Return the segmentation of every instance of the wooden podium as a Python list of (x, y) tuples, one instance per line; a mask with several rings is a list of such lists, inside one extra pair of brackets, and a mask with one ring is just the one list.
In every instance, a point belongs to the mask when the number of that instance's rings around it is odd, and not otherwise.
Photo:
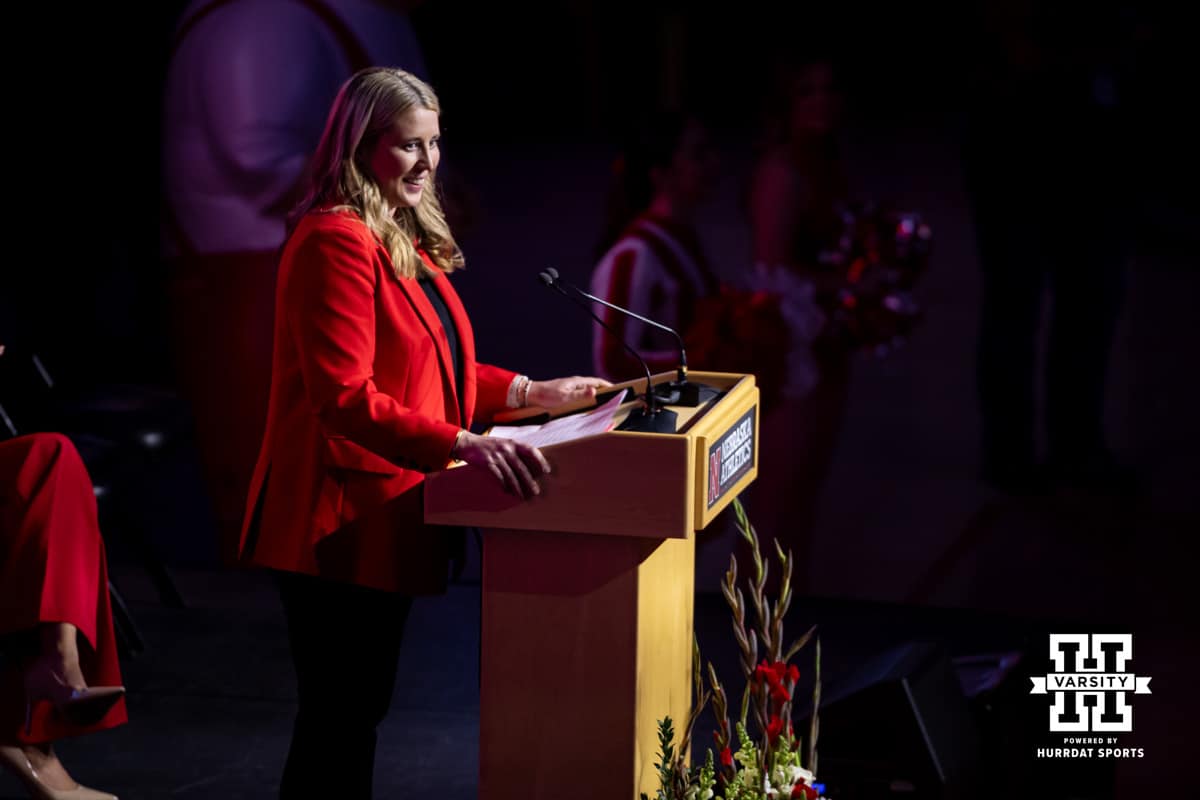
[[(429, 523), (483, 528), (480, 740), (480, 799), (485, 800), (548, 799), (636, 800), (640, 791), (653, 797), (657, 787), (657, 720), (670, 715), (679, 734), (691, 711), (695, 531), (702, 529), (757, 476), (758, 392), (752, 375), (692, 372), (689, 380), (717, 388), (722, 393), (698, 408), (671, 407), (678, 415), (677, 434), (656, 434), (613, 431), (542, 448), (552, 467), (538, 496), (526, 502), (504, 493), (491, 473), (461, 465), (426, 478), (425, 517)], [(542, 414), (545, 419), (581, 410), (569, 407)], [(672, 380), (674, 372), (655, 376), (655, 384)], [(635, 404), (627, 403), (617, 415), (618, 424)], [(644, 389), (644, 379), (618, 385)]]

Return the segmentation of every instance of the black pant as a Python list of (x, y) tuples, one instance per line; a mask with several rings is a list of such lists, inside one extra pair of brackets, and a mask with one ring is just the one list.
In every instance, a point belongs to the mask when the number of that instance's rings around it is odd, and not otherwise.
[(297, 678), (299, 708), (280, 789), (281, 800), (322, 797), (356, 800), (371, 798), (377, 727), (388, 713), (393, 692), (404, 625), (413, 601), (411, 597), (295, 574), (277, 572), (277, 582), (287, 621), (289, 640)]

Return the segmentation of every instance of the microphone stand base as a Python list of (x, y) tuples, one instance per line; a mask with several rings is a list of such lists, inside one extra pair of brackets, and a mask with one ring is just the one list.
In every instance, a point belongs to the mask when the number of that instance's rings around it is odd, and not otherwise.
[(672, 381), (673, 382), (659, 384), (655, 388), (656, 397), (665, 405), (672, 405), (686, 407), (696, 407), (720, 395), (721, 391), (712, 386), (700, 383)]
[(616, 429), (623, 431), (655, 433), (675, 433), (677, 429), (677, 413), (668, 409), (660, 409), (650, 412), (643, 408), (638, 408), (631, 411), (627, 418)]

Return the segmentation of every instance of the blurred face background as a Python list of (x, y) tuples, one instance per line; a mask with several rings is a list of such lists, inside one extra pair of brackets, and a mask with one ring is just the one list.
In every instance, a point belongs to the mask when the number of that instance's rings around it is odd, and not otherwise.
[(787, 84), (790, 106), (789, 127), (793, 135), (810, 136), (827, 134), (835, 128), (840, 114), (842, 101), (835, 84), (832, 65), (826, 62), (819, 62), (798, 67), (792, 74)]
[(685, 125), (669, 164), (665, 167), (656, 169), (653, 176), (656, 190), (669, 193), (674, 199), (690, 204), (696, 204), (711, 196), (715, 185), (720, 180), (718, 155), (707, 128), (697, 119), (689, 119)]

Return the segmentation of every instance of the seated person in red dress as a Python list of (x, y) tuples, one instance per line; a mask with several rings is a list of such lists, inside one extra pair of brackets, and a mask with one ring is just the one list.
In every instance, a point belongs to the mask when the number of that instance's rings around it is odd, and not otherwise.
[(34, 798), (70, 798), (74, 800), (115, 800), (112, 795), (78, 785), (58, 759), (53, 746), (57, 740), (118, 726), (127, 719), (110, 607), (105, 552), (99, 530), (92, 482), (73, 444), (62, 434), (39, 433), (0, 441), (0, 747), (0, 764), (16, 775)]

